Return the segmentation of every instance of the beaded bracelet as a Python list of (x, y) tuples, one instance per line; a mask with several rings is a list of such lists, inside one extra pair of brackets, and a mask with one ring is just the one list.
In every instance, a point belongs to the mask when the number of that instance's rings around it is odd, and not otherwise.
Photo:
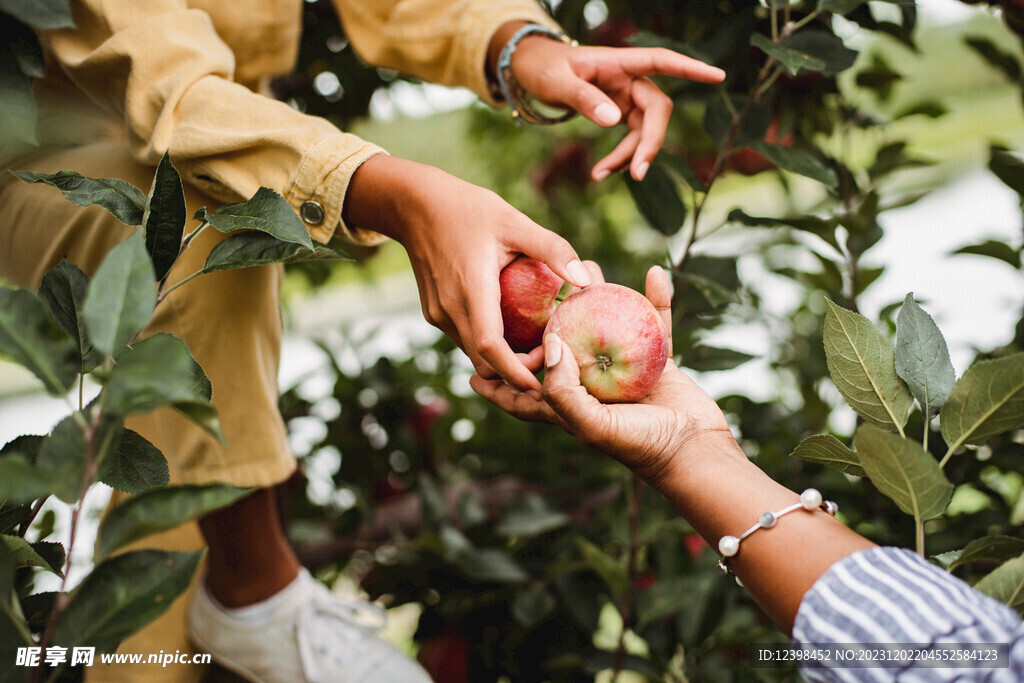
[(530, 35), (542, 35), (575, 47), (578, 43), (559, 31), (537, 24), (529, 24), (516, 31), (503, 48), (500, 54), (497, 67), (497, 79), (501, 94), (508, 103), (513, 120), (519, 125), (525, 122), (542, 125), (548, 125), (563, 122), (575, 116), (576, 112), (570, 110), (556, 117), (549, 116), (538, 110), (531, 100), (531, 95), (516, 81), (511, 64), (513, 55), (520, 41)]
[[(718, 564), (718, 569), (726, 576), (731, 570), (728, 565), (728, 558), (735, 556), (739, 551), (740, 543), (750, 535), (762, 529), (769, 529), (775, 526), (779, 518), (794, 511), (802, 509), (812, 512), (816, 509), (822, 509), (834, 517), (838, 509), (838, 505), (832, 501), (823, 501), (821, 493), (817, 489), (809, 488), (800, 494), (800, 501), (775, 512), (767, 511), (758, 516), (758, 522), (738, 537), (730, 535), (723, 536), (718, 543), (718, 549), (722, 557)], [(738, 578), (736, 583), (740, 583)]]

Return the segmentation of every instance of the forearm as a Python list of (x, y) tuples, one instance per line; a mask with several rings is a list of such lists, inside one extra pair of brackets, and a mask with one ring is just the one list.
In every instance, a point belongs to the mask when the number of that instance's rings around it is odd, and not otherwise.
[[(731, 436), (723, 432), (714, 432), (692, 438), (686, 445), (686, 452), (673, 460), (675, 464), (655, 487), (672, 502), (716, 551), (719, 539), (725, 535), (738, 536), (752, 526), (764, 511), (776, 511), (799, 501), (799, 495), (774, 481), (748, 460)], [(852, 531), (822, 510), (811, 512), (797, 511), (782, 517), (773, 528), (756, 532), (742, 542), (739, 553), (728, 562), (752, 596), (779, 626), (789, 633), (805, 593), (835, 562), (853, 553), (874, 546), (871, 542)]]

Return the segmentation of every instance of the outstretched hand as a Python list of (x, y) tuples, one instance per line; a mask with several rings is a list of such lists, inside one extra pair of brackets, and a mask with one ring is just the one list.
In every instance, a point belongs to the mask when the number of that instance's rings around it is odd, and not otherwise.
[(499, 274), (520, 252), (547, 264), (558, 276), (580, 287), (590, 283), (588, 271), (567, 241), (535, 223), (493, 193), (432, 167), (391, 156), (379, 155), (364, 162), (352, 178), (345, 207), (345, 219), (355, 225), (378, 231), (397, 240), (407, 251), (418, 286), (423, 314), (426, 320), (443, 331), (466, 352), (478, 373), (486, 378), (500, 377), (516, 388), (540, 399), (541, 385), (532, 372), (541, 354), (516, 355), (504, 340), (501, 314)]
[[(498, 380), (486, 379), (478, 375), (471, 378), (471, 385), (476, 392), (507, 412), (522, 419), (548, 421), (559, 425), (585, 443), (605, 451), (635, 471), (653, 485), (662, 479), (693, 437), (713, 432), (729, 433), (729, 427), (716, 403), (670, 360), (666, 364), (659, 381), (648, 395), (635, 404), (601, 404), (579, 384), (579, 369), (569, 347), (555, 335), (546, 335), (543, 346), (545, 373), (542, 401)], [(670, 291), (667, 273), (655, 266), (647, 274), (646, 295), (662, 315), (667, 327), (671, 330)]]
[(512, 68), (517, 80), (531, 95), (548, 104), (572, 109), (599, 125), (609, 127), (624, 121), (630, 131), (613, 151), (594, 166), (591, 177), (600, 181), (616, 170), (628, 165), (633, 178), (641, 181), (663, 142), (673, 106), (672, 100), (650, 80), (650, 76), (665, 76), (707, 83), (720, 83), (726, 75), (722, 70), (668, 49), (650, 48), (572, 47), (545, 37), (525, 37), (519, 44), (512, 59)]

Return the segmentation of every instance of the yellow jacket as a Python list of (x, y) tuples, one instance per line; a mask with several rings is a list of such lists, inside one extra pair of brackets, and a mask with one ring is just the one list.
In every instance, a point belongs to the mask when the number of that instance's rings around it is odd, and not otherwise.
[[(325, 219), (309, 226), (312, 238), (325, 243), (334, 233), (361, 244), (380, 241), (381, 235), (341, 223), (341, 209), (350, 177), (361, 162), (382, 151), (379, 147), (343, 132), (324, 119), (302, 113), (259, 92), (269, 77), (292, 70), (301, 40), (302, 0), (71, 0), (76, 29), (47, 32), (41, 37), (49, 63), (48, 74), (36, 87), (40, 113), (40, 138), (43, 144), (80, 144), (112, 133), (125, 135), (133, 158), (154, 166), (166, 150), (185, 181), (224, 202), (246, 199), (263, 185), (283, 194), (297, 210), (308, 200), (323, 205)], [(488, 40), (501, 24), (517, 19), (555, 26), (534, 0), (333, 0), (349, 40), (363, 59), (376, 66), (391, 68), (438, 84), (467, 87), (491, 103), (485, 71)]]

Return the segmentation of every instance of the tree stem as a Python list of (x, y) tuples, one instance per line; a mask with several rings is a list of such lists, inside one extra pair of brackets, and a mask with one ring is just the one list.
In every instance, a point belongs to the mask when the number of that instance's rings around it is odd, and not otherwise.
[[(62, 582), (51, 614), (39, 645), (44, 652), (51, 643), (60, 617), (67, 608), (70, 602), (67, 586), (73, 562), (73, 554), (81, 513), (85, 498), (91, 486), (96, 473), (95, 451), (97, 434), (103, 417), (102, 411), (97, 411), (91, 424), (83, 430), (85, 438), (85, 466), (81, 488), (77, 503), (72, 510), (72, 514)], [(39, 680), (43, 664), (33, 671), (32, 679), (34, 683)]]

